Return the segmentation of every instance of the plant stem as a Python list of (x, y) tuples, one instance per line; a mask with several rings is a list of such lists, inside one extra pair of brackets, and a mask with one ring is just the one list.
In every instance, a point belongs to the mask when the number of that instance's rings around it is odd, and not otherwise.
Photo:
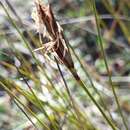
[(117, 130), (116, 126), (112, 123), (112, 122), (106, 115), (100, 106), (91, 94), (87, 88), (87, 87), (80, 78), (79, 75), (78, 75), (76, 70), (74, 69), (72, 69), (68, 68), (77, 82), (81, 87), (82, 85), (82, 87), (89, 97), (93, 102), (99, 110), (103, 116), (106, 120), (113, 130)]
[(12, 96), (10, 97), (14, 97), (16, 101), (18, 101), (30, 114), (37, 119), (37, 120), (42, 126), (48, 130), (50, 130), (50, 129), (47, 125), (43, 123), (44, 122), (39, 119), (38, 118), (32, 110), (26, 106), (17, 98), (15, 94), (12, 93), (8, 87), (4, 85), (5, 84), (0, 81), (0, 83), (3, 87), (8, 93), (10, 95)]
[(90, 83), (94, 90), (96, 92), (100, 99), (102, 103), (102, 104), (107, 111), (109, 115), (111, 118), (111, 120), (115, 121), (114, 120), (107, 106), (106, 106), (104, 101), (100, 93), (95, 86), (91, 78), (91, 77), (85, 68), (82, 62), (78, 56), (75, 52), (75, 51), (71, 45), (69, 43), (69, 46), (71, 49), (74, 55), (80, 64), (82, 69), (83, 69), (85, 73), (88, 78), (88, 79), (90, 82)]
[(13, 100), (14, 102), (17, 106), (27, 118), (32, 124), (36, 129), (37, 130), (39, 130), (37, 127), (28, 115), (18, 103), (16, 100)]
[(112, 88), (113, 94), (115, 98), (116, 103), (120, 114), (123, 122), (125, 126), (126, 130), (128, 130), (128, 125), (127, 127), (126, 121), (124, 117), (119, 103), (118, 98), (116, 94), (116, 93), (111, 77), (111, 73), (110, 73), (107, 61), (105, 54), (102, 40), (101, 36), (100, 27), (98, 19), (98, 15), (97, 14), (95, 0), (92, 0), (91, 4), (92, 2), (92, 4), (95, 17), (97, 28), (99, 39), (100, 46), (103, 58), (104, 58), (104, 62), (106, 67), (109, 78), (109, 82), (110, 82)]
[[(72, 106), (77, 116), (76, 117), (80, 127), (80, 129), (84, 130), (83, 122), (81, 118), (83, 118), (80, 116), (84, 116), (82, 114), (78, 109), (76, 105), (76, 103), (72, 95), (71, 94), (71, 93), (65, 79), (61, 69), (58, 62), (56, 58), (54, 57), (59, 71), (65, 86), (67, 92), (71, 102), (71, 106)], [(95, 130), (94, 126), (93, 125), (94, 130)]]

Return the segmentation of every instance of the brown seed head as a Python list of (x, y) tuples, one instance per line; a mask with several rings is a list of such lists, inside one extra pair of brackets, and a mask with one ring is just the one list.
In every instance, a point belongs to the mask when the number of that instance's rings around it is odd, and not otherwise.
[(38, 23), (39, 27), (38, 27), (39, 29), (41, 25), (41, 29), (43, 26), (44, 28), (47, 32), (49, 35), (50, 42), (45, 44), (45, 47), (43, 47), (47, 50), (45, 51), (49, 51), (51, 50), (58, 56), (55, 56), (59, 58), (62, 63), (63, 63), (70, 69), (74, 68), (74, 65), (72, 60), (71, 55), (66, 45), (67, 43), (65, 38), (63, 34), (63, 31), (59, 24), (55, 19), (50, 5), (45, 5), (39, 0), (35, 0), (36, 10), (36, 18), (38, 18), (34, 20), (37, 22), (40, 22)]

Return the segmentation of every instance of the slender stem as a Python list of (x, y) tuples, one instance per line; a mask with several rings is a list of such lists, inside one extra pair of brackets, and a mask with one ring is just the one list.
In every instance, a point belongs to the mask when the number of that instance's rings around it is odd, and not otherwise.
[(16, 101), (18, 101), (30, 114), (37, 119), (38, 122), (48, 130), (50, 130), (50, 129), (47, 125), (43, 123), (44, 122), (40, 120), (31, 109), (26, 106), (18, 99), (16, 95), (11, 92), (9, 88), (8, 90), (8, 87), (4, 85), (5, 84), (0, 81), (0, 83), (3, 87), (9, 94), (10, 95), (12, 96), (10, 97), (14, 97)]
[(14, 102), (17, 106), (27, 118), (32, 124), (36, 129), (37, 130), (39, 130), (35, 124), (32, 120), (28, 115), (18, 103), (16, 100), (13, 100)]
[(6, 13), (10, 21), (16, 30), (19, 34), (22, 39), (30, 52), (33, 58), (38, 66), (39, 68), (40, 66), (41, 70), (51, 85), (55, 90), (58, 95), (63, 98), (61, 95), (56, 89), (50, 78), (48, 76), (44, 68), (41, 64), (37, 59), (35, 56), (35, 55), (32, 50), (32, 49), (29, 45), (25, 38), (19, 29), (16, 24), (13, 20), (5, 7), (2, 3), (1, 1), (0, 4)]
[[(70, 52), (70, 47), (74, 55), (75, 55), (76, 58), (76, 57), (82, 68), (84, 71), (89, 80), (91, 85), (95, 91), (97, 93), (101, 101), (101, 100), (104, 107), (108, 111), (108, 113), (111, 118), (111, 120), (114, 120), (108, 108), (107, 108), (107, 106), (105, 105), (104, 100), (102, 99), (102, 97), (95, 86), (89, 74), (83, 65), (77, 54), (75, 52), (72, 46), (70, 45), (70, 43), (69, 43), (68, 39), (64, 36), (65, 39), (67, 43), (66, 45), (67, 45), (68, 50)], [(73, 75), (76, 71), (74, 70)], [(76, 74), (77, 75), (77, 73)], [(79, 76), (78, 77), (79, 77)], [(80, 79), (80, 78), (79, 79)]]
[[(19, 68), (15, 65), (14, 65), (16, 68), (18, 72), (22, 77), (27, 86), (36, 100), (38, 103), (40, 107), (40, 109), (39, 110), (44, 113), (44, 114), (52, 124), (53, 124), (53, 123), (50, 118), (47, 112), (44, 110), (43, 105), (36, 95), (33, 90), (30, 86), (27, 81), (24, 77), (22, 73), (20, 72)], [(6, 39), (9, 46), (12, 50), (13, 55), (15, 56), (14, 49), (16, 47), (12, 46), (14, 45), (10, 46), (8, 39)], [(19, 60), (21, 63), (21, 59), (20, 61), (19, 57), (17, 57), (17, 54), (16, 56)], [(54, 126), (54, 128), (55, 128), (55, 127)]]
[(96, 11), (97, 13), (96, 9), (95, 0), (92, 1), (93, 9), (94, 13), (96, 22), (97, 28), (99, 39), (99, 41), (101, 49), (102, 55), (104, 59), (105, 64), (109, 78), (109, 81), (111, 85), (114, 97), (115, 97), (115, 101), (116, 101), (119, 112), (121, 116), (123, 122), (125, 126), (126, 130), (128, 130), (128, 125), (127, 127), (126, 121), (124, 117), (119, 103), (118, 98), (116, 94), (116, 93), (111, 77), (111, 73), (110, 73), (107, 61), (105, 54), (105, 53), (102, 40), (101, 36), (100, 27), (97, 14)]
[(28, 83), (26, 79), (24, 77), (19, 70), (19, 68), (15, 66), (16, 67), (18, 72), (22, 77), (27, 86), (36, 100), (38, 103), (42, 112), (43, 112), (48, 119), (50, 121), (51, 121), (48, 115), (44, 109), (42, 103), (41, 102), (36, 95), (31, 87)]
[(91, 78), (91, 77), (85, 68), (82, 62), (78, 56), (75, 52), (75, 51), (71, 45), (69, 43), (69, 46), (71, 49), (74, 55), (80, 64), (82, 69), (83, 69), (85, 73), (88, 78), (88, 79), (90, 82), (90, 83), (94, 90), (96, 92), (100, 99), (102, 103), (102, 104), (107, 111), (112, 120), (114, 121), (114, 120), (107, 106), (106, 106), (104, 101), (100, 93), (95, 86)]
[(100, 106), (91, 94), (87, 88), (87, 87), (80, 78), (75, 69), (68, 68), (72, 74), (73, 76), (76, 80), (79, 85), (82, 86), (82, 87), (87, 94), (96, 106), (99, 110), (103, 116), (106, 120), (113, 130), (117, 130), (116, 125), (115, 127), (115, 123), (114, 125), (113, 123), (107, 116)]
[(80, 120), (81, 112), (80, 114), (76, 107), (76, 104), (73, 97), (72, 96), (68, 86), (65, 79), (61, 69), (58, 62), (56, 58), (54, 57), (59, 71), (62, 78), (64, 84), (69, 97), (71, 102), (71, 106), (72, 106), (77, 116), (76, 117), (79, 123), (81, 129), (84, 129), (83, 126), (81, 119)]

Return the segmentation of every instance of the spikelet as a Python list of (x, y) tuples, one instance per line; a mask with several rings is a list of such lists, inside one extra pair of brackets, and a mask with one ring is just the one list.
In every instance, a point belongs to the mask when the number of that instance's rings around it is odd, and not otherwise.
[[(55, 53), (57, 58), (70, 69), (72, 70), (74, 69), (74, 65), (73, 61), (71, 57), (71, 55), (66, 45), (67, 44), (63, 34), (63, 30), (57, 21), (55, 20), (54, 15), (51, 8), (50, 4), (46, 5), (45, 5), (39, 0), (35, 0), (36, 9), (35, 16), (33, 13), (33, 17), (36, 23), (38, 31), (43, 34), (43, 37), (46, 33), (46, 35), (49, 39), (51, 41), (43, 45), (44, 46), (35, 50), (45, 49), (46, 53), (49, 52), (53, 52)], [(41, 30), (42, 29), (44, 30)]]

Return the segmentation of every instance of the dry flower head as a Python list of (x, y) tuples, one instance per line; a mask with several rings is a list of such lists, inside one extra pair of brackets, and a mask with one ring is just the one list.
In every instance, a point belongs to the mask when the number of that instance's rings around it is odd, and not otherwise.
[(71, 55), (66, 45), (67, 43), (67, 42), (63, 34), (63, 30), (59, 24), (55, 19), (51, 8), (50, 4), (46, 5), (39, 0), (35, 0), (36, 9), (35, 10), (33, 13), (33, 18), (35, 21), (37, 29), (37, 31), (43, 35), (43, 37), (46, 36), (49, 38), (50, 42), (47, 43), (43, 45), (44, 46), (34, 50), (34, 51), (38, 51), (39, 50), (44, 49), (46, 53), (51, 52), (53, 52), (58, 59), (63, 63), (70, 69), (73, 69), (74, 67), (73, 61), (72, 60)]

